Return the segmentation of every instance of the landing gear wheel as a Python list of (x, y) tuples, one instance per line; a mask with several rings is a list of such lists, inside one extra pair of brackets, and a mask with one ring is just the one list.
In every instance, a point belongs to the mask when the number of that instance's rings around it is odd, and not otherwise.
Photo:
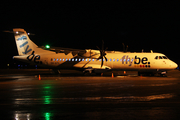
[(161, 77), (167, 77), (166, 73), (167, 75), (167, 72), (165, 71), (163, 71), (159, 73)]

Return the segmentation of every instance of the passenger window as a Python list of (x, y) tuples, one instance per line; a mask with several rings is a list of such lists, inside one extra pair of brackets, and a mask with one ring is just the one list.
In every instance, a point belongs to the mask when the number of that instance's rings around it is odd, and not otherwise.
[(63, 60), (64, 62), (64, 59)]
[(109, 60), (112, 61), (112, 59)]
[(58, 62), (58, 59), (57, 60)]
[(80, 57), (79, 60), (80, 61), (81, 61)]
[(81, 60), (84, 61), (84, 58)]
[(61, 59), (58, 60), (61, 61)]
[(120, 59), (117, 59), (117, 63), (119, 60)]
[(54, 57), (54, 62), (56, 60)]

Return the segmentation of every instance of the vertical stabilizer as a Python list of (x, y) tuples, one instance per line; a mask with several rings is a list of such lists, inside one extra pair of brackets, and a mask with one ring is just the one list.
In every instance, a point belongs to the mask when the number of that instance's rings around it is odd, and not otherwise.
[(18, 51), (18, 54), (21, 55), (28, 55), (32, 53), (34, 51), (36, 53), (42, 53), (47, 52), (47, 51), (40, 48), (38, 48), (38, 47), (35, 43), (31, 41), (28, 35), (24, 29), (18, 28), (14, 28), (16, 29), (13, 29), (14, 34), (17, 47)]

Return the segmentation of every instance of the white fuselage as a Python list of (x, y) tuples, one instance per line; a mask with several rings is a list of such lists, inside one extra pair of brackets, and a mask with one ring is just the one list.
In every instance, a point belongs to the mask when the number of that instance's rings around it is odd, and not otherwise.
[(170, 60), (166, 58), (164, 54), (158, 53), (107, 53), (106, 58), (109, 60), (105, 61), (104, 59), (104, 64), (101, 68), (101, 60), (102, 59), (98, 60), (94, 58), (90, 58), (79, 56), (73, 57), (73, 56), (70, 52), (67, 56), (63, 53), (55, 53), (53, 52), (49, 54), (39, 54), (20, 56), (15, 56), (14, 58), (20, 59), (31, 63), (37, 64), (44, 67), (51, 68), (63, 69), (80, 68), (85, 69), (89, 68), (96, 69), (102, 69), (121, 70), (126, 70), (141, 71), (164, 70), (168, 70), (177, 68), (177, 64)]

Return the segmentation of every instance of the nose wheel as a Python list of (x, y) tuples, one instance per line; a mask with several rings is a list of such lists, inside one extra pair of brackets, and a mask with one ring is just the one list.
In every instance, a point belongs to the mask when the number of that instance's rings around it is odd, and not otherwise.
[(163, 77), (167, 77), (166, 73), (167, 75), (167, 71), (162, 71), (158, 74)]

